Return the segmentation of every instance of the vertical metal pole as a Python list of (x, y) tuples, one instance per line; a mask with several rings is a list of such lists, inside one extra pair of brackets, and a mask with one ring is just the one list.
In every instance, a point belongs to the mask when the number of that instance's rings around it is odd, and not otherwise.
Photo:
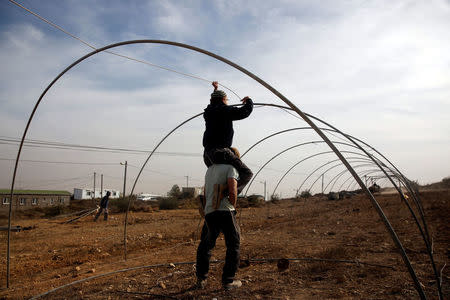
[(101, 198), (103, 198), (103, 174), (101, 174)]
[(266, 179), (264, 182), (264, 199), (266, 202)]
[(322, 174), (322, 195), (324, 192), (324, 174)]
[[(127, 234), (127, 221), (128, 209), (125, 216), (124, 233), (124, 258), (126, 261), (127, 257), (127, 242), (126, 238)], [(123, 200), (125, 201), (126, 184), (127, 168), (127, 161), (125, 161), (124, 179), (123, 190)]]
[(96, 190), (95, 192), (96, 186), (96, 172), (94, 172), (94, 179), (93, 188), (94, 192), (93, 190), (94, 196), (93, 194), (93, 199), (95, 199), (95, 194)]
[(189, 176), (185, 176), (186, 178), (186, 187), (188, 188), (189, 187), (188, 182), (189, 184)]
[(8, 232), (7, 255), (7, 280), (6, 285), (8, 289), (10, 286), (10, 247), (11, 227), (11, 220), (12, 212), (13, 194), (13, 190), (11, 190), (9, 204), (9, 208), (8, 227)]

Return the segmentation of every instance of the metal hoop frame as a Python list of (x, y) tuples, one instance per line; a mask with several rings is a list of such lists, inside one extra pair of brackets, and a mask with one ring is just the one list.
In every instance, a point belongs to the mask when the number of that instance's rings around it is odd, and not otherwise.
[[(210, 56), (231, 66), (252, 78), (270, 91), (286, 104), (295, 112), (314, 130), (339, 158), (353, 176), (362, 189), (366, 194), (383, 222), (393, 241), (396, 245), (412, 279), (416, 289), (421, 299), (426, 299), (426, 296), (409, 258), (406, 253), (404, 248), (392, 226), (378, 203), (373, 195), (364, 184), (362, 180), (343, 155), (318, 126), (314, 123), (310, 117), (303, 112), (295, 105), (277, 90), (260, 78), (244, 68), (223, 57), (203, 49), (186, 44), (171, 41), (147, 39), (145, 40), (132, 40), (111, 44), (93, 51), (85, 55), (74, 62), (64, 69), (46, 88), (40, 96), (31, 113), (22, 136), (15, 163), (11, 186), (10, 197), (10, 202), (8, 218), (7, 264), (7, 288), (9, 288), (10, 274), (10, 247), (11, 225), (12, 203), (15, 181), (19, 162), (24, 142), (30, 125), (39, 105), (50, 88), (66, 73), (76, 65), (96, 54), (115, 47), (134, 44), (160, 44), (173, 46), (187, 49)], [(139, 172), (132, 189), (132, 193), (141, 174), (151, 155), (150, 155), (143, 165)], [(421, 216), (424, 223), (427, 235), (429, 237), (424, 217), (422, 208), (419, 201), (415, 201), (418, 206)], [(370, 157), (371, 157), (355, 140), (348, 136), (343, 134)], [(438, 290), (441, 299), (442, 296), (438, 279)], [(392, 181), (394, 186), (398, 189), (394, 181)], [(427, 249), (430, 247), (426, 240)], [(330, 128), (337, 129), (327, 124)], [(126, 238), (126, 229), (124, 235)], [(389, 175), (385, 173), (390, 179)], [(375, 161), (378, 166), (379, 164)]]

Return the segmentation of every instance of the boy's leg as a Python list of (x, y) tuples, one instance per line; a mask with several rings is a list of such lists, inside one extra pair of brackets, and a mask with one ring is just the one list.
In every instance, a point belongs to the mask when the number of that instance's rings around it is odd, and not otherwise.
[(107, 221), (109, 212), (108, 213), (108, 208), (105, 208), (104, 211), (104, 221)]
[(223, 285), (233, 282), (236, 272), (238, 268), (240, 255), (240, 231), (235, 217), (236, 211), (228, 211), (230, 212), (221, 211), (223, 214), (222, 219), (222, 230), (224, 234), (226, 246), (226, 256), (225, 263), (223, 268), (222, 281)]
[(213, 163), (212, 158), (209, 156), (215, 152), (213, 151), (208, 151), (204, 150), (203, 156), (204, 162), (207, 167), (210, 167)]
[(238, 171), (239, 175), (239, 179), (237, 182), (237, 186), (238, 194), (240, 194), (244, 188), (249, 182), (253, 175), (252, 171), (242, 162), (240, 158), (237, 157), (231, 149), (227, 148), (223, 148), (221, 149), (217, 149), (213, 157), (215, 163), (220, 163), (229, 164), (233, 166)]
[(100, 216), (103, 209), (103, 208), (100, 207), (94, 219), (94, 221), (97, 221), (98, 217)]
[(201, 236), (201, 240), (197, 250), (196, 271), (197, 278), (201, 280), (205, 280), (208, 276), (209, 267), (209, 263), (212, 249), (215, 247), (216, 240), (220, 232), (220, 228), (215, 225), (214, 218), (215, 217), (211, 218), (211, 214), (215, 214), (215, 212), (206, 215), (204, 224), (202, 229)]

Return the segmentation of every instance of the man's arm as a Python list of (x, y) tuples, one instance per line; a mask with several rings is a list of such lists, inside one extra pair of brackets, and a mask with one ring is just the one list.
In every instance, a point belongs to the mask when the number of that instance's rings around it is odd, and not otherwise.
[(237, 197), (237, 180), (234, 178), (228, 178), (227, 181), (229, 196), (229, 202), (235, 207), (236, 207)]
[(214, 90), (215, 92), (218, 88), (218, 81), (213, 81), (212, 84), (214, 88)]
[(226, 106), (226, 115), (232, 120), (239, 120), (243, 119), (247, 117), (252, 113), (253, 107), (253, 101), (247, 96), (241, 100), (244, 104), (242, 107)]

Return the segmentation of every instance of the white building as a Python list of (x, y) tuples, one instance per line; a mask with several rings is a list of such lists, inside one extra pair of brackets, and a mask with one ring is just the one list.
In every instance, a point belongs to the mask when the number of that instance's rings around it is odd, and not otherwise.
[(156, 200), (162, 196), (159, 195), (151, 194), (143, 193), (142, 193), (137, 196), (137, 200), (148, 201), (158, 201)]
[(88, 189), (74, 188), (74, 199), (79, 200), (91, 199), (96, 198), (101, 198), (103, 193), (103, 197), (104, 196), (105, 196), (107, 191), (111, 192), (110, 199), (120, 198), (120, 192), (115, 190), (109, 189), (104, 189), (102, 194), (100, 189), (96, 189), (94, 195), (94, 190), (92, 189)]

